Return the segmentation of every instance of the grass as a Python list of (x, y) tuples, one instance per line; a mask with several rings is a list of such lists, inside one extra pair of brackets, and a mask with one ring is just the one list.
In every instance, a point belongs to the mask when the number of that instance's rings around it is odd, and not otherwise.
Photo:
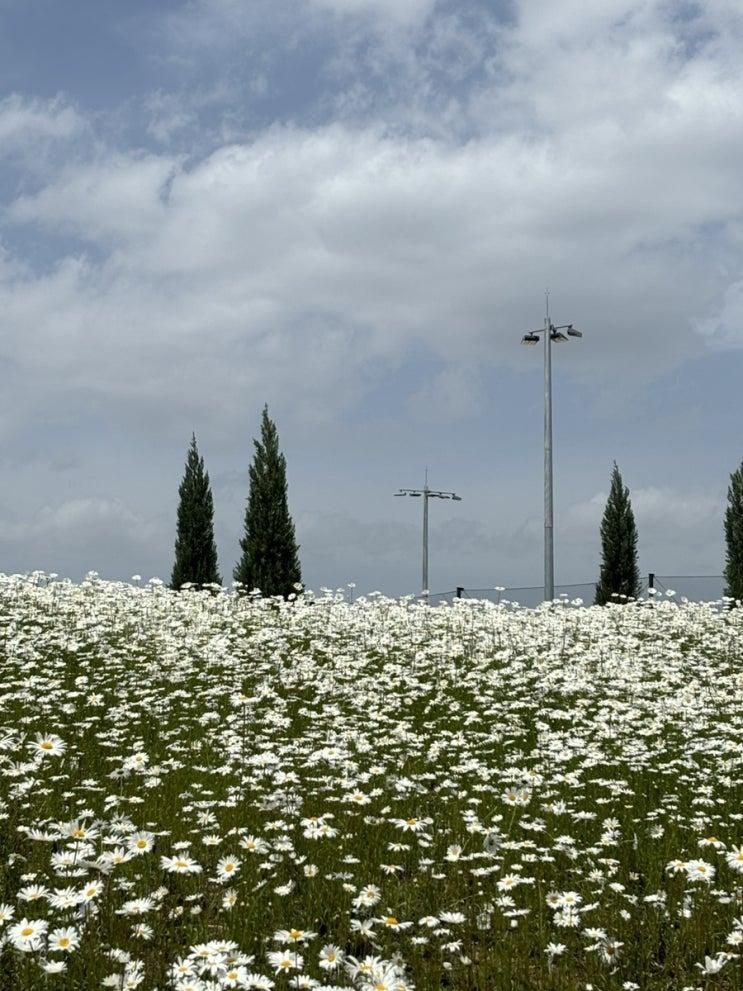
[[(0, 987), (79, 989), (106, 987), (204, 991), (227, 987), (352, 987), (377, 991), (485, 991), (742, 988), (743, 900), (743, 677), (740, 610), (665, 602), (585, 609), (567, 605), (533, 611), (464, 601), (432, 608), (373, 596), (350, 604), (332, 593), (288, 603), (102, 582), (93, 577), (80, 585), (34, 577), (0, 577), (0, 915), (3, 919)], [(177, 857), (201, 869), (191, 874), (169, 870)]]

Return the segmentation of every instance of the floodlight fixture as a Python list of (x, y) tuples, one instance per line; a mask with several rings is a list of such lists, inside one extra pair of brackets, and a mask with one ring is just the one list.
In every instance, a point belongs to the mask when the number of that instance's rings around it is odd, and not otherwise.
[(536, 345), (539, 341), (539, 336), (535, 333), (532, 332), (527, 334), (522, 337), (522, 344), (529, 346)]

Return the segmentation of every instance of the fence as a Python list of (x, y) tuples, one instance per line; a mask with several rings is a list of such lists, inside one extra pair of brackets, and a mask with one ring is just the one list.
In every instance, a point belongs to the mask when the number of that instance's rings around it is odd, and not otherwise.
[[(668, 596), (680, 602), (683, 597), (693, 602), (718, 601), (724, 594), (724, 575), (693, 575), (689, 576), (663, 575), (652, 572), (642, 582), (641, 594), (646, 597), (649, 589), (654, 589), (657, 598)], [(544, 585), (535, 586), (475, 588), (458, 587), (450, 591), (431, 593), (428, 600), (431, 604), (456, 598), (471, 599), (485, 599), (498, 603), (509, 602), (532, 608), (544, 602)], [(555, 585), (555, 598), (566, 597), (570, 602), (580, 598), (585, 606), (591, 606), (595, 600), (596, 582)]]

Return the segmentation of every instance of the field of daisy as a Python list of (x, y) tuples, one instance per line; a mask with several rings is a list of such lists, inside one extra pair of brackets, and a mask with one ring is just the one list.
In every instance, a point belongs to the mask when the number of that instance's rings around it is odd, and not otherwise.
[(4, 991), (99, 988), (210, 991), (226, 988), (354, 988), (360, 991), (485, 991), (743, 988), (743, 610), (665, 601), (586, 610), (569, 604), (532, 610), (467, 600), (433, 607), (374, 596), (350, 604), (332, 592), (284, 603), (197, 592), (173, 594), (155, 580), (142, 588), (90, 578), (79, 585), (37, 576), (0, 578), (0, 988)]

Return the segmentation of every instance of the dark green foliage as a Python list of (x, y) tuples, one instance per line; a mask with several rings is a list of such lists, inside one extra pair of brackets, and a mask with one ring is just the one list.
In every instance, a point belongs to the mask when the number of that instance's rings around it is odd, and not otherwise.
[(603, 605), (609, 602), (619, 601), (614, 593), (634, 598), (640, 595), (641, 587), (637, 557), (637, 532), (628, 489), (623, 484), (618, 467), (614, 462), (610, 491), (601, 525), (602, 559), (599, 580), (596, 587), (595, 604)]
[(255, 450), (254, 459), (249, 471), (250, 484), (244, 524), (244, 535), (240, 542), (242, 556), (233, 572), (234, 580), (241, 583), (247, 592), (258, 588), (264, 596), (287, 595), (297, 592), (293, 585), (301, 583), (301, 572), (293, 522), (289, 513), (287, 499), (286, 462), (279, 449), (279, 440), (276, 426), (269, 417), (267, 406), (263, 409), (260, 441), (254, 440)]
[[(6, 944), (0, 951), (0, 987), (5, 988), (22, 988), (21, 964), (21, 954), (14, 951), (10, 945)], [(28, 974), (28, 964), (26, 968)]]
[(728, 506), (725, 513), (724, 526), (726, 542), (726, 565), (724, 574), (726, 586), (725, 595), (730, 596), (737, 600), (743, 600), (743, 463), (730, 477), (730, 484), (728, 490)]
[(204, 460), (199, 456), (194, 434), (188, 451), (184, 476), (179, 488), (180, 499), (177, 516), (177, 534), (175, 548), (175, 561), (170, 582), (172, 589), (180, 589), (184, 583), (189, 582), (199, 587), (207, 583), (221, 584), (213, 526), (213, 502), (208, 473), (204, 470)]

